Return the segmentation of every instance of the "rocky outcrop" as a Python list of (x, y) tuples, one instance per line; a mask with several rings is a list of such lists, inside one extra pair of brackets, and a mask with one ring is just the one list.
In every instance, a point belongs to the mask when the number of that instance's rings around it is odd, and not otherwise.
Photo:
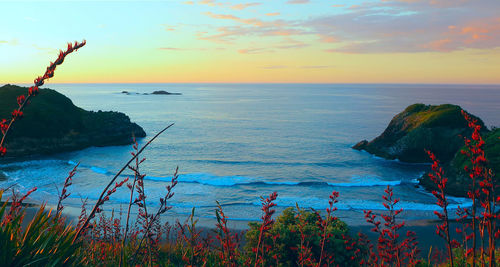
[[(140, 126), (130, 121), (129, 117), (122, 113), (109, 111), (103, 112), (87, 111), (75, 106), (69, 98), (51, 89), (41, 89), (39, 94), (31, 100), (30, 104), (25, 108), (23, 118), (16, 122), (11, 130), (6, 141), (7, 157), (14, 157), (38, 154), (49, 154), (82, 149), (87, 147), (94, 146), (124, 145), (132, 143), (132, 136), (143, 137), (147, 135)], [(11, 85), (0, 86), (0, 118), (8, 118), (12, 110), (17, 107), (16, 96), (27, 93), (27, 88)]]
[[(461, 107), (449, 104), (435, 105), (414, 104), (409, 106), (402, 112), (396, 115), (391, 121), (383, 133), (371, 141), (364, 140), (356, 144), (353, 148), (359, 150), (364, 150), (374, 155), (388, 159), (397, 159), (404, 162), (421, 163), (430, 161), (424, 149), (427, 149), (435, 153), (438, 158), (443, 162), (448, 162), (453, 159), (456, 153), (463, 145), (463, 136), (470, 136), (471, 131), (461, 113)], [(479, 118), (477, 122), (485, 128), (482, 121)]]
[(173, 93), (162, 90), (158, 91), (155, 91), (150, 94), (157, 95), (181, 95), (181, 93)]

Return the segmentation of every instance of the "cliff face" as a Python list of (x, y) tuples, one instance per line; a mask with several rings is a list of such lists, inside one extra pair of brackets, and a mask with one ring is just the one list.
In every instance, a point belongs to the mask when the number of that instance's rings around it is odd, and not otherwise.
[[(129, 117), (122, 113), (116, 112), (97, 112), (87, 111), (75, 106), (69, 98), (51, 89), (41, 89), (39, 94), (31, 100), (30, 104), (25, 108), (23, 118), (16, 122), (8, 135), (5, 146), (8, 152), (6, 157), (13, 157), (37, 154), (48, 154), (81, 149), (92, 146), (126, 145), (132, 143), (132, 136), (143, 137), (147, 135), (140, 126), (130, 121)], [(0, 118), (9, 118), (11, 112), (17, 107), (16, 96), (26, 93), (27, 88), (11, 85), (0, 86)]]
[[(430, 161), (424, 149), (432, 150), (442, 162), (447, 162), (454, 158), (456, 153), (463, 145), (463, 136), (470, 136), (471, 131), (461, 113), (461, 109), (459, 106), (447, 104), (435, 106), (435, 105), (414, 104), (409, 106), (402, 112), (396, 115), (391, 121), (383, 133), (371, 141), (364, 140), (355, 145), (353, 148), (359, 150), (365, 150), (374, 155), (388, 159), (398, 159), (405, 162), (421, 163)], [(482, 121), (478, 118), (478, 123), (485, 127)]]

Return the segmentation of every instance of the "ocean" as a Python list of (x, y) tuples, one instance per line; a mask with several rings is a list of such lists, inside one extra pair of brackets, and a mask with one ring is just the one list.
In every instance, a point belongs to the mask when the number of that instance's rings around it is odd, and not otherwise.
[[(196, 207), (195, 216), (207, 224), (214, 223), (216, 204), (218, 200), (231, 220), (243, 224), (261, 218), (260, 197), (278, 191), (277, 211), (297, 205), (303, 208), (324, 209), (328, 207), (328, 197), (333, 190), (340, 192), (336, 215), (350, 224), (362, 224), (364, 210), (384, 210), (381, 196), (387, 185), (393, 186), (395, 195), (401, 199), (397, 207), (406, 210), (402, 215), (405, 220), (434, 219), (433, 211), (438, 208), (432, 195), (417, 186), (417, 178), (431, 167), (426, 164), (411, 164), (382, 159), (350, 148), (362, 139), (370, 140), (382, 133), (392, 117), (409, 105), (416, 103), (435, 104), (452, 103), (483, 119), (487, 126), (500, 126), (500, 85), (424, 85), (390, 84), (49, 84), (44, 87), (54, 89), (71, 98), (75, 105), (88, 110), (119, 111), (125, 113), (135, 122), (144, 128), (149, 137), (138, 140), (140, 146), (169, 123), (176, 123), (148, 147), (143, 156), (147, 159), (140, 167), (144, 174), (148, 205), (153, 209), (157, 208), (176, 167), (179, 167), (179, 182), (169, 203), (173, 207), (164, 217), (183, 219)], [(83, 200), (88, 199), (89, 206), (95, 203), (102, 189), (130, 157), (131, 146), (93, 147), (73, 152), (28, 158), (23, 161), (0, 164), (0, 170), (8, 178), (0, 183), (0, 187), (14, 186), (23, 193), (35, 186), (39, 189), (31, 196), (35, 200), (54, 205), (67, 173), (80, 161), (80, 165), (69, 190), (72, 195), (63, 203), (70, 209), (79, 210)], [(124, 185), (104, 206), (104, 210), (126, 210), (130, 192)], [(451, 207), (471, 205), (467, 199), (451, 198)], [(143, 95), (157, 90), (165, 90), (183, 95)]]

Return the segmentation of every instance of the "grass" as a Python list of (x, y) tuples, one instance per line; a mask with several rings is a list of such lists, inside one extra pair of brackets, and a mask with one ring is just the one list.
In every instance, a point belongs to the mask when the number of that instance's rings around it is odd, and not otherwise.
[[(414, 104), (408, 107), (403, 111), (402, 115), (407, 117), (408, 124), (405, 126), (405, 130), (409, 132), (419, 127), (429, 128), (436, 127), (465, 128), (467, 128), (467, 123), (461, 114), (461, 107), (456, 105), (448, 104), (436, 105)], [(479, 118), (479, 124), (484, 125), (484, 124)]]

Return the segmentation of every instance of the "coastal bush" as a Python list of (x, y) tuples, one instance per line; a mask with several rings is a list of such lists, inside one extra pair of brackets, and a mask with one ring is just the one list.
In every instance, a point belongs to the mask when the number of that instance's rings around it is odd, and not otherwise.
[[(5, 147), (9, 152), (8, 156), (13, 157), (28, 155), (56, 153), (85, 148), (91, 146), (118, 145), (130, 144), (132, 140), (131, 133), (138, 138), (146, 135), (142, 128), (136, 124), (131, 122), (128, 116), (120, 112), (102, 111), (96, 112), (84, 110), (74, 105), (69, 98), (51, 89), (39, 89), (35, 102), (30, 100), (30, 107), (23, 110), (22, 119), (17, 120), (15, 126), (9, 130), (9, 134), (6, 138)], [(8, 118), (17, 106), (16, 98), (29, 90), (29, 88), (12, 85), (0, 86), (0, 118)]]
[[(299, 262), (299, 255), (297, 252), (301, 249), (301, 239), (305, 239), (307, 243), (302, 245), (307, 246), (311, 251), (311, 257), (310, 261), (319, 262), (321, 247), (321, 231), (317, 224), (318, 220), (317, 215), (312, 211), (294, 208), (286, 208), (276, 219), (276, 223), (269, 229), (269, 234), (265, 237), (264, 242), (271, 245), (265, 256), (265, 262), (275, 265), (274, 262), (279, 262), (279, 265), (288, 266), (297, 266)], [(347, 225), (339, 219), (336, 219), (327, 227), (326, 232), (328, 236), (328, 245), (325, 250), (325, 254), (333, 256), (333, 265), (354, 265), (358, 262), (354, 258), (354, 252), (357, 248), (356, 246), (351, 249), (347, 250), (345, 242), (349, 232)], [(244, 249), (250, 254), (257, 245), (261, 223), (251, 222), (249, 225), (249, 229), (245, 236), (246, 243)]]
[[(11, 130), (10, 134), (12, 138), (27, 137), (33, 138), (56, 137), (62, 137), (68, 133), (69, 129), (73, 129), (77, 132), (83, 131), (83, 124), (79, 108), (75, 108), (71, 100), (63, 95), (49, 89), (39, 90), (36, 101), (31, 101), (30, 108), (23, 111), (24, 115), (22, 120), (19, 120)], [(10, 103), (6, 100), (12, 99), (11, 104), (0, 105), (0, 118), (6, 118), (17, 106), (15, 101), (16, 97), (26, 92), (26, 88), (13, 85), (0, 86), (0, 99), (5, 100), (1, 102)], [(56, 118), (53, 114), (57, 114)], [(35, 132), (33, 129), (37, 129)]]

